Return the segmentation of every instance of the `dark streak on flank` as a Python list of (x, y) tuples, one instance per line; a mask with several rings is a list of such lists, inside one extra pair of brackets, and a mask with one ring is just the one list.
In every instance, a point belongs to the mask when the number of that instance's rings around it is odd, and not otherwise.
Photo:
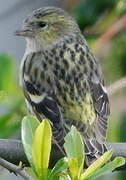
[(31, 58), (30, 61), (28, 68), (26, 73), (29, 74), (32, 66), (33, 60), (35, 56), (35, 53), (33, 53)]
[(41, 95), (40, 91), (37, 90), (30, 82), (26, 81), (25, 84), (25, 86), (27, 90), (30, 94), (36, 95), (40, 96), (38, 95)]

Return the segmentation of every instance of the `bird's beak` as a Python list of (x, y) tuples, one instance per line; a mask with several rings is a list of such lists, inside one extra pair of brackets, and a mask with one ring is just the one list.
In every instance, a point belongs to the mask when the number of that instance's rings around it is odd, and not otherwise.
[(15, 32), (15, 35), (20, 36), (27, 37), (31, 37), (32, 35), (32, 30), (29, 28), (26, 29), (18, 30)]

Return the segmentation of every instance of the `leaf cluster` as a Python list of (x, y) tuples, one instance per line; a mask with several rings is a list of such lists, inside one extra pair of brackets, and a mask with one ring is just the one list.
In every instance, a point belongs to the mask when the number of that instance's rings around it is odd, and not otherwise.
[(52, 138), (52, 134), (51, 127), (48, 121), (45, 118), (40, 124), (37, 119), (32, 116), (25, 116), (22, 122), (22, 140), (25, 152), (31, 166), (31, 169), (27, 171), (37, 180), (63, 180), (61, 179), (68, 180), (95, 180), (96, 178), (113, 171), (115, 169), (125, 164), (125, 159), (122, 157), (117, 157), (112, 161), (107, 162), (112, 157), (113, 151), (114, 150), (110, 150), (106, 152), (86, 169), (84, 169), (85, 156), (83, 140), (80, 134), (74, 126), (71, 127), (71, 131), (66, 135), (65, 140), (64, 149), (65, 147), (66, 156), (58, 161), (53, 168), (54, 169), (49, 169), (49, 164), (51, 148)]

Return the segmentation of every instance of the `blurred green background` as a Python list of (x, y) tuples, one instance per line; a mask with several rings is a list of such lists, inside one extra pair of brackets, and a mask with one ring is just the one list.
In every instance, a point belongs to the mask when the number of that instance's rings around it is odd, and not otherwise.
[[(113, 83), (126, 76), (126, 0), (86, 0), (64, 0), (61, 7), (67, 10), (75, 18), (79, 25), (81, 30), (89, 44), (93, 52), (99, 60), (102, 67), (104, 77), (107, 88)], [(11, 138), (20, 139), (20, 132), (21, 120), (28, 112), (26, 108), (23, 94), (19, 86), (18, 71), (19, 68), (18, 61), (13, 54), (6, 52), (5, 54), (1, 53), (0, 58), (0, 138)], [(125, 131), (126, 125), (126, 88), (120, 88), (116, 93), (110, 94), (111, 114), (109, 121), (109, 125), (107, 141), (112, 142), (126, 142), (126, 135)], [(103, 179), (124, 180), (126, 176), (126, 172), (115, 172), (111, 174), (103, 177)]]

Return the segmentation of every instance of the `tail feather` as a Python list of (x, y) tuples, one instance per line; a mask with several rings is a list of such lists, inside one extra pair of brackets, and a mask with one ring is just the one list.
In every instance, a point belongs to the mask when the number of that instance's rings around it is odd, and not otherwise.
[(59, 129), (57, 129), (54, 127), (52, 127), (53, 141), (54, 145), (55, 143), (63, 155), (65, 155), (65, 151), (63, 145), (64, 145), (64, 141), (65, 133), (63, 128)]
[(100, 116), (97, 116), (96, 124), (95, 129), (95, 135), (98, 142), (102, 144), (103, 143), (104, 143), (106, 139), (107, 127), (108, 123), (107, 125), (107, 119)]
[(101, 143), (103, 144), (99, 143), (96, 139), (89, 140), (91, 139), (87, 139), (85, 140), (84, 138), (84, 142), (86, 157), (86, 165), (88, 166), (90, 165), (102, 155), (107, 151), (107, 147), (106, 147), (105, 143)]

